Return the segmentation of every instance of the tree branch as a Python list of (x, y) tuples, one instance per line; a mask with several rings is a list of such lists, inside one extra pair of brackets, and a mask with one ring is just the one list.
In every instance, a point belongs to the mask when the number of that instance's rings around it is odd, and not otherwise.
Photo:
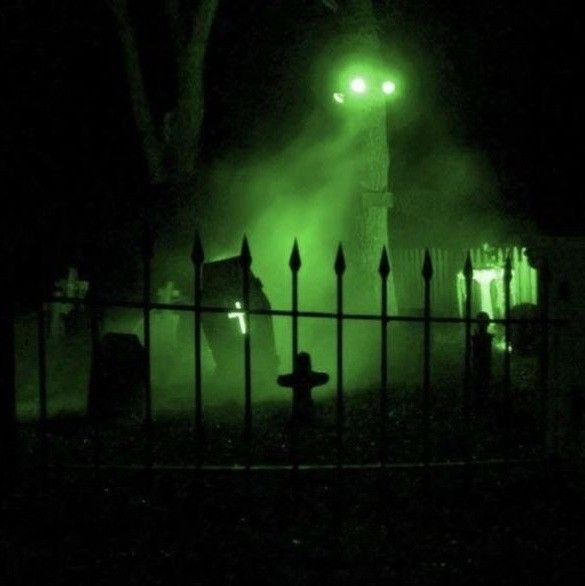
[(165, 12), (169, 25), (171, 40), (175, 51), (175, 55), (178, 56), (182, 49), (184, 42), (184, 35), (183, 33), (184, 29), (181, 25), (180, 20), (180, 11), (179, 0), (165, 0), (164, 2)]
[(130, 95), (130, 99), (137, 129), (148, 168), (149, 178), (152, 183), (161, 183), (165, 177), (161, 144), (158, 138), (154, 121), (147, 97), (136, 40), (136, 34), (130, 23), (127, 0), (106, 0), (114, 15), (122, 48)]

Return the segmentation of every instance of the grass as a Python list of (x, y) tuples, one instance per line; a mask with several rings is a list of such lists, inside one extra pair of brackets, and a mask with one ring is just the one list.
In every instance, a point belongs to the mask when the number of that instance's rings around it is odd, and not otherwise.
[[(418, 469), (400, 469), (383, 474), (361, 470), (301, 470), (296, 477), (290, 471), (210, 472), (201, 475), (188, 470), (145, 471), (124, 469), (93, 471), (57, 467), (93, 461), (93, 431), (84, 416), (84, 389), (66, 385), (65, 373), (76, 364), (72, 352), (53, 381), (48, 431), (51, 463), (57, 466), (44, 473), (38, 470), (39, 442), (35, 420), (34, 370), (21, 369), (21, 469), (4, 483), (0, 512), (0, 585), (19, 584), (289, 584), (437, 584), (581, 584), (585, 575), (583, 479), (574, 469), (527, 464), (510, 467), (432, 468), (429, 484)], [(502, 390), (496, 369), (489, 404), (466, 417), (461, 409), (460, 356), (445, 343), (433, 376), (429, 446), (432, 461), (460, 461), (469, 438), (472, 460), (498, 458), (504, 454), (505, 420), (502, 416)], [(534, 385), (535, 361), (514, 357), (513, 400), (509, 440), (511, 458), (527, 460), (541, 455), (542, 443)], [(389, 395), (388, 455), (392, 463), (420, 461), (422, 452), (421, 386), (393, 381)], [(344, 432), (345, 462), (377, 462), (379, 448), (379, 396), (376, 388), (363, 388), (347, 393)], [(152, 437), (155, 463), (187, 466), (195, 461), (190, 395), (181, 402), (161, 404), (156, 411)], [(289, 402), (266, 401), (254, 404), (253, 460), (258, 463), (286, 464), (289, 460)], [(244, 462), (241, 403), (206, 404), (206, 462), (218, 464)], [(314, 464), (335, 462), (335, 399), (331, 391), (316, 392), (314, 419), (301, 430), (300, 460)], [(145, 437), (139, 421), (109, 421), (101, 429), (103, 463), (140, 464), (144, 459)]]

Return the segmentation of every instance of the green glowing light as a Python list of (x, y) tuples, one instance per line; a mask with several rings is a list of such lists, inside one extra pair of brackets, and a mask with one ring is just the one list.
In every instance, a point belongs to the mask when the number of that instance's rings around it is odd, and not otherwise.
[(351, 89), (356, 93), (365, 93), (367, 88), (365, 80), (361, 77), (353, 78), (350, 84)]
[[(506, 345), (505, 340), (499, 340), (495, 342), (495, 346), (498, 351), (504, 352), (506, 348)], [(512, 351), (512, 345), (508, 343), (508, 352), (511, 353)]]
[(383, 93), (388, 95), (393, 94), (396, 90), (396, 85), (394, 82), (390, 81), (384, 81), (382, 85), (382, 89)]
[[(473, 280), (479, 284), (480, 290), (480, 304), (481, 310), (489, 314), (490, 318), (494, 318), (494, 304), (492, 298), (492, 283), (496, 283), (497, 306), (500, 314), (503, 306), (503, 280), (504, 272), (502, 268), (493, 267), (495, 268), (473, 269)], [(457, 276), (459, 284), (458, 288), (458, 292), (460, 311), (462, 311), (465, 288), (465, 279), (463, 272), (459, 272)]]
[[(244, 312), (238, 311), (240, 312), (232, 312), (228, 313), (228, 318), (231, 319), (237, 318), (239, 322), (240, 329), (242, 334), (246, 335), (246, 325), (245, 316)], [(242, 305), (238, 300), (235, 304), (236, 309), (242, 310)]]
[(344, 93), (336, 92), (333, 94), (333, 98), (335, 101), (336, 102), (341, 104), (344, 103), (345, 99)]

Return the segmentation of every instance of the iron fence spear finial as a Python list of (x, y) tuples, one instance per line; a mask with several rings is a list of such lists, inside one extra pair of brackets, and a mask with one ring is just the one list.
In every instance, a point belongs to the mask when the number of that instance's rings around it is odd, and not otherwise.
[(247, 236), (244, 235), (241, 248), (240, 259), (240, 263), (243, 269), (249, 269), (252, 263), (252, 259), (248, 242)]
[(433, 275), (433, 268), (430, 253), (428, 247), (425, 251), (424, 261), (423, 263), (422, 274), (425, 280), (430, 280)]
[(346, 264), (343, 249), (341, 242), (338, 247), (336, 258), (334, 266), (336, 274), (339, 276), (344, 274), (346, 268)]
[(204, 252), (200, 235), (198, 229), (194, 236), (194, 241), (191, 254), (191, 259), (194, 265), (199, 265), (203, 264), (204, 260)]
[(471, 279), (473, 275), (473, 268), (470, 251), (468, 251), (467, 254), (463, 272), (466, 279)]
[(382, 278), (386, 279), (390, 272), (390, 266), (387, 251), (385, 246), (383, 246), (382, 251), (381, 258), (379, 266), (378, 271)]
[(292, 272), (298, 272), (301, 267), (301, 259), (297, 240), (295, 237), (293, 247), (289, 261), (289, 266)]

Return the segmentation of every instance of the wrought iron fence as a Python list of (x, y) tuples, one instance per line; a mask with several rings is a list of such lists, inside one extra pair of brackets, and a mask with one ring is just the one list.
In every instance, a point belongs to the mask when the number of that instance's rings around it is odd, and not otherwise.
[[(426, 250), (421, 270), (424, 296), (423, 316), (394, 315), (388, 311), (388, 281), (392, 270), (386, 248), (382, 248), (378, 270), (380, 281), (380, 312), (375, 314), (345, 313), (344, 308), (344, 276), (346, 264), (343, 248), (339, 245), (332, 268), (336, 279), (336, 310), (332, 312), (299, 310), (299, 288), (298, 277), (302, 264), (298, 244), (295, 239), (289, 261), (291, 280), (291, 309), (255, 309), (250, 306), (250, 285), (252, 257), (246, 236), (242, 243), (240, 257), (244, 328), (243, 337), (244, 404), (243, 421), (244, 461), (226, 465), (207, 464), (204, 457), (205, 429), (202, 375), (202, 315), (209, 313), (229, 313), (233, 307), (202, 306), (202, 273), (205, 257), (201, 239), (196, 234), (192, 252), (194, 295), (193, 304), (160, 303), (152, 301), (151, 294), (154, 243), (149, 230), (145, 230), (142, 246), (143, 274), (143, 300), (138, 302), (98, 298), (91, 286), (87, 298), (65, 297), (39, 298), (37, 306), (39, 385), (38, 389), (39, 415), (38, 424), (39, 450), (42, 467), (50, 466), (47, 399), (47, 340), (46, 315), (48, 303), (82, 303), (89, 307), (92, 355), (96, 353), (100, 339), (98, 310), (102, 308), (132, 308), (141, 310), (143, 315), (143, 334), (146, 357), (144, 364), (144, 416), (145, 454), (142, 462), (135, 465), (149, 470), (174, 467), (153, 461), (153, 425), (151, 371), (151, 310), (168, 310), (193, 313), (194, 356), (193, 439), (197, 448), (195, 462), (181, 468), (234, 470), (319, 468), (323, 469), (362, 468), (421, 468), (426, 471), (435, 466), (466, 466), (470, 464), (508, 464), (512, 462), (510, 451), (511, 373), (510, 352), (504, 351), (503, 394), (506, 414), (503, 458), (471, 461), (470, 438), (468, 433), (462, 461), (431, 461), (429, 434), (431, 414), (431, 330), (434, 323), (461, 324), (464, 328), (465, 346), (463, 376), (463, 407), (466, 414), (471, 408), (472, 374), (471, 351), (472, 325), (479, 322), (472, 315), (472, 285), (473, 273), (472, 256), (468, 254), (463, 270), (465, 281), (465, 309), (463, 317), (440, 317), (432, 315), (431, 292), (433, 265), (430, 252)], [(253, 405), (251, 351), (254, 332), (249, 319), (254, 315), (287, 317), (291, 322), (291, 353), (293, 358), (298, 355), (299, 319), (322, 318), (336, 321), (335, 417), (336, 461), (325, 464), (313, 465), (300, 462), (297, 451), (298, 432), (294, 426), (291, 434), (289, 463), (285, 465), (265, 465), (252, 461)], [(379, 323), (380, 357), (378, 416), (379, 452), (377, 463), (348, 462), (345, 457), (345, 396), (343, 355), (344, 343), (344, 323), (349, 320), (375, 322)], [(422, 409), (422, 460), (410, 462), (394, 462), (389, 458), (388, 439), (391, 371), (389, 357), (389, 324), (396, 322), (422, 323), (423, 328)], [(505, 348), (509, 348), (512, 324), (532, 323), (541, 324), (542, 334), (539, 354), (540, 424), (544, 448), (548, 417), (549, 331), (555, 320), (549, 319), (549, 273), (547, 267), (539, 271), (539, 300), (540, 314), (537, 319), (511, 319), (511, 302), (512, 260), (509, 256), (504, 262), (504, 317), (491, 320), (504, 326)], [(92, 421), (93, 431), (93, 467), (102, 468), (100, 421), (95, 417)]]

